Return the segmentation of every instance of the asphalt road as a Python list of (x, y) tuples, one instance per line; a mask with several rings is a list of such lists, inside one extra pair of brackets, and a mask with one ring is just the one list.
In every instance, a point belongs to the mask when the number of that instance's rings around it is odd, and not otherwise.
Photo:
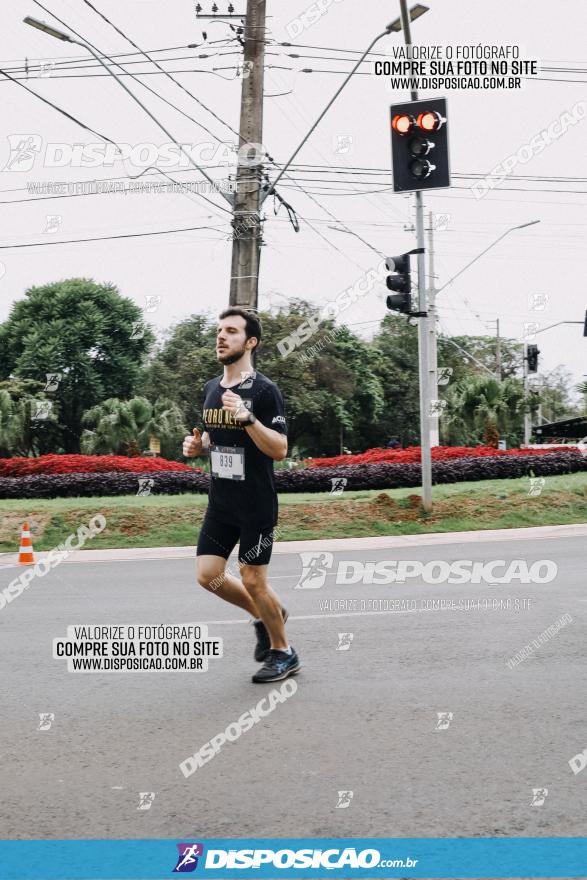
[[(295, 589), (302, 569), (299, 553), (273, 555), (273, 584), (290, 612), (289, 635), (303, 662), (296, 693), (186, 779), (178, 765), (256, 704), (271, 687), (251, 684), (253, 631), (240, 612), (194, 585), (193, 561), (185, 559), (87, 562), (61, 565), (0, 611), (3, 838), (102, 838), (319, 837), (584, 836), (587, 808), (587, 770), (574, 775), (568, 761), (587, 747), (585, 637), (587, 617), (586, 538), (561, 538), (423, 546), (415, 549), (336, 552), (322, 588)], [(224, 638), (224, 653), (205, 673), (171, 672), (76, 674), (66, 672), (65, 660), (52, 660), (52, 641), (73, 624), (185, 623), (210, 622), (210, 634)], [(340, 560), (381, 561), (386, 559), (433, 560), (554, 559), (559, 571), (553, 583), (497, 585), (425, 585), (419, 577), (404, 584), (337, 584), (334, 572)], [(352, 612), (324, 607), (325, 601), (415, 599), (417, 609), (429, 599), (511, 599), (509, 609)], [(565, 613), (573, 620), (514, 669), (505, 662)], [(155, 792), (150, 809), (137, 810), (140, 792)], [(531, 806), (534, 788), (549, 789), (544, 804)], [(40, 713), (54, 713), (50, 730), (38, 730)], [(338, 791), (353, 791), (349, 806), (337, 808)], [(353, 634), (349, 650), (337, 650), (341, 632)], [(6, 586), (18, 569), (0, 570), (0, 587)], [(447, 728), (437, 730), (440, 713), (453, 713)]]

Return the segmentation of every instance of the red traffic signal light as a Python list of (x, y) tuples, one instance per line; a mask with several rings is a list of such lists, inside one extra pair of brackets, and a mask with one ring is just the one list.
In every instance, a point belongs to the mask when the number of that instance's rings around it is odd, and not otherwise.
[(389, 118), (391, 134), (393, 176), (393, 191), (403, 193), (450, 186), (447, 109), (446, 100), (432, 98), (391, 105)]
[(445, 120), (439, 112), (434, 110), (427, 110), (418, 114), (417, 121), (418, 127), (424, 131), (429, 132), (440, 130)]
[(392, 120), (392, 127), (395, 132), (400, 135), (403, 136), (410, 134), (415, 126), (415, 121), (414, 117), (408, 114), (396, 114)]

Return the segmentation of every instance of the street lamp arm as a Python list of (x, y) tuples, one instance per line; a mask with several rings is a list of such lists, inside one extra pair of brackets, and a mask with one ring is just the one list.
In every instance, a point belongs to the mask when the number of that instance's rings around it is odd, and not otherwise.
[(377, 42), (383, 37), (391, 33), (392, 28), (389, 24), (384, 31), (375, 37), (353, 67), (322, 112), (289, 158), (266, 194), (267, 195), (272, 194), (278, 182), (283, 176), (305, 143), (309, 138), (328, 111), (365, 58)]
[(525, 228), (526, 226), (533, 225), (540, 222), (538, 219), (518, 226), (511, 227), (504, 232), (494, 241), (446, 282), (436, 292), (439, 293), (443, 290), (468, 269), (472, 265), (510, 233), (518, 229)]
[(534, 331), (534, 334), (540, 333), (553, 328), (559, 326), (566, 324), (578, 324), (583, 325), (584, 321), (561, 321), (556, 323)]

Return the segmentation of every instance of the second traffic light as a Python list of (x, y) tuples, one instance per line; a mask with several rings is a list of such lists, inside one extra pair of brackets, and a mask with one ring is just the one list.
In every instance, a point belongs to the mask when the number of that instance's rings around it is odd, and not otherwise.
[(393, 179), (393, 192), (410, 192), (427, 189), (449, 187), (450, 181), (446, 99), (428, 99), (392, 105), (390, 109)]
[(388, 257), (385, 262), (387, 270), (393, 274), (388, 275), (386, 279), (386, 284), (389, 289), (397, 292), (387, 296), (387, 308), (405, 314), (410, 314), (412, 310), (411, 297), (411, 277), (410, 256), (409, 252), (395, 257)]
[(527, 346), (527, 355), (528, 373), (534, 373), (538, 371), (538, 360), (539, 350), (538, 345), (532, 344)]

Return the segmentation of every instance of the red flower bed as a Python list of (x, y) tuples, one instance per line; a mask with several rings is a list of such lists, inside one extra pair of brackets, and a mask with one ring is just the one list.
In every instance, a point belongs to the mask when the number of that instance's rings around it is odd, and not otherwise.
[(109, 455), (45, 455), (34, 458), (20, 457), (0, 459), (0, 477), (30, 476), (40, 474), (59, 475), (77, 473), (104, 472), (127, 472), (136, 473), (160, 471), (190, 471), (194, 470), (184, 463), (167, 460), (159, 457), (133, 457)]
[[(363, 453), (354, 455), (341, 455), (328, 458), (310, 458), (305, 463), (310, 467), (331, 467), (353, 465), (388, 463), (401, 464), (411, 464), (420, 462), (420, 447), (410, 447), (403, 449), (372, 448)], [(515, 448), (507, 450), (498, 450), (492, 447), (450, 447), (439, 446), (432, 448), (432, 461), (444, 461), (472, 457), (494, 456), (531, 455), (536, 454), (541, 455), (562, 451), (569, 451), (569, 447), (551, 447), (547, 449), (523, 449)]]

